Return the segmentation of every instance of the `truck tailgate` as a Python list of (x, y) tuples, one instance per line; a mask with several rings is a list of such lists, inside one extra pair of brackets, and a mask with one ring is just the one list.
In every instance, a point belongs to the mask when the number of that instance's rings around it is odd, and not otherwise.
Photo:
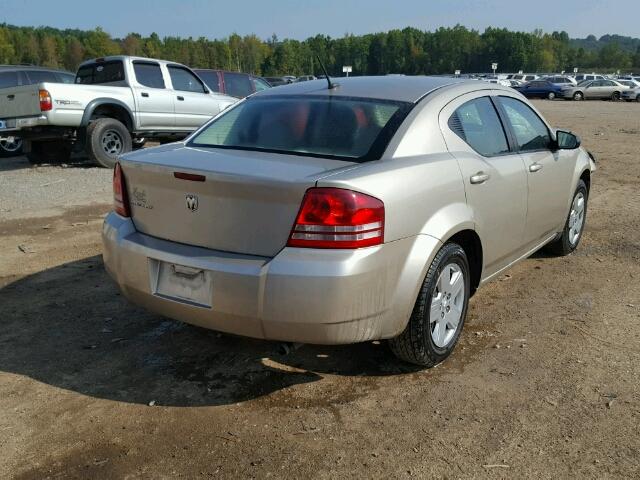
[(40, 115), (39, 91), (40, 85), (28, 85), (23, 86), (0, 89), (0, 118), (4, 119), (11, 118), (34, 116)]

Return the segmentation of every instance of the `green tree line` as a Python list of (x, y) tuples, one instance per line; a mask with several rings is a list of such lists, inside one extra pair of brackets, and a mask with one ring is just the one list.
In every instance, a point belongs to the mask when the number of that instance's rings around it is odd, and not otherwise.
[(154, 33), (147, 37), (132, 33), (121, 39), (113, 38), (100, 28), (88, 31), (69, 29), (63, 30), (47, 27), (22, 27), (0, 24), (0, 64), (30, 64), (75, 70), (80, 62), (90, 58), (119, 54), (136, 55), (175, 61), (194, 67), (243, 71), (259, 75), (297, 75), (322, 73), (315, 56), (322, 58), (330, 74), (341, 75), (343, 65), (352, 65), (354, 75), (372, 75), (392, 73), (417, 74), (445, 74), (460, 70), (464, 72), (487, 72), (492, 62), (498, 62), (498, 71), (513, 72), (520, 70), (531, 72), (571, 71), (577, 66), (581, 71), (602, 70), (640, 71), (640, 40), (615, 35), (602, 37), (599, 41), (592, 36), (582, 39), (570, 39), (566, 32), (543, 33), (540, 29), (530, 33), (490, 27), (483, 32), (461, 26), (425, 31), (414, 28), (362, 35), (346, 35), (339, 39), (320, 34), (302, 41), (290, 39), (279, 40), (275, 35), (265, 41), (254, 35), (232, 35), (223, 39), (160, 37)]

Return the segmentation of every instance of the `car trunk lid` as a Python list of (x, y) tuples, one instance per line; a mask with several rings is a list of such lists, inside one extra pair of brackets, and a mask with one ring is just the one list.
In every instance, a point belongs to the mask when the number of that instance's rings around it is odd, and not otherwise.
[(176, 242), (224, 251), (270, 257), (274, 256), (285, 246), (305, 191), (314, 185), (317, 179), (334, 171), (355, 168), (357, 163), (310, 157), (212, 148), (192, 148), (177, 144), (127, 155), (121, 162), (126, 184), (133, 222), (138, 231), (156, 237)]

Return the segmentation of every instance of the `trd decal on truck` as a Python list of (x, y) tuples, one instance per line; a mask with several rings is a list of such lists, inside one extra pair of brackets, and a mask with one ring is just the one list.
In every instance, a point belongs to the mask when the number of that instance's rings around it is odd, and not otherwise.
[(80, 101), (68, 100), (55, 100), (55, 103), (59, 105), (81, 105), (81, 103)]

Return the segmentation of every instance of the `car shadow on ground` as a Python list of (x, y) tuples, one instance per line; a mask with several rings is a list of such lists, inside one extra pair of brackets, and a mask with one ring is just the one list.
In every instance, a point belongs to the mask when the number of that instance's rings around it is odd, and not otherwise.
[(7, 172), (32, 168), (43, 167), (79, 168), (82, 169), (95, 168), (99, 168), (96, 164), (92, 163), (84, 154), (74, 154), (70, 159), (63, 163), (44, 163), (35, 165), (30, 163), (25, 156), (19, 156), (3, 158), (0, 158), (0, 172)]
[(16, 280), (0, 279), (0, 370), (30, 377), (44, 383), (90, 396), (118, 401), (145, 404), (154, 401), (158, 405), (183, 406), (223, 405), (254, 399), (296, 384), (320, 381), (325, 374), (381, 376), (415, 372), (418, 368), (398, 362), (383, 342), (331, 347), (304, 346), (286, 355), (280, 353), (282, 344), (238, 337), (195, 327), (147, 312), (130, 304), (119, 292), (104, 270), (101, 257), (95, 256), (63, 265)]

